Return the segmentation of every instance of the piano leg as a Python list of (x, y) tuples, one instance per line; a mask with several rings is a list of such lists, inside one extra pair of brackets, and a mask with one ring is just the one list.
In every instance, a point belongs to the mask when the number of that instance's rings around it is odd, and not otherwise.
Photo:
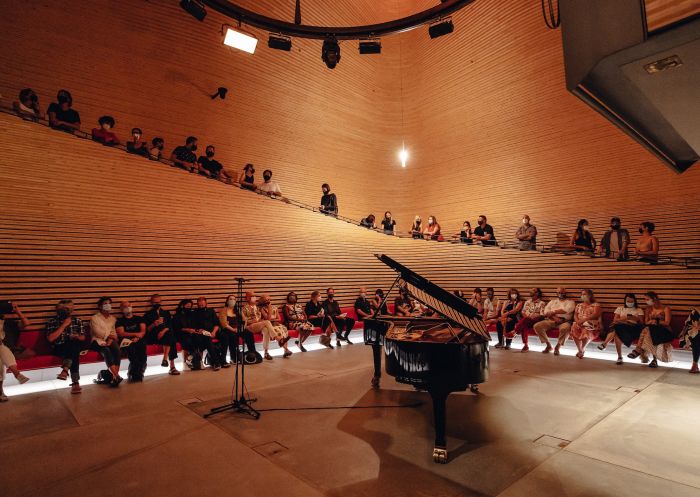
[(374, 365), (374, 375), (372, 379), (371, 384), (372, 388), (377, 389), (380, 387), (381, 369), (382, 347), (378, 342), (372, 345)]
[(446, 401), (450, 392), (444, 389), (439, 388), (431, 388), (429, 392), (432, 398), (434, 414), (435, 436), (435, 445), (433, 453), (433, 462), (445, 464), (448, 459), (448, 455), (446, 441)]

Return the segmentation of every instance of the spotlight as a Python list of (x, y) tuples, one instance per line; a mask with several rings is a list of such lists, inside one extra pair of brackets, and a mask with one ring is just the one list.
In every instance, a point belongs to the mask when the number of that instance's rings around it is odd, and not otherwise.
[(223, 43), (228, 46), (253, 54), (255, 51), (258, 40), (253, 36), (242, 31), (227, 27)]
[(225, 100), (228, 89), (224, 87), (218, 87), (217, 92), (210, 96), (212, 100), (217, 98), (218, 97)]
[(292, 46), (292, 42), (291, 38), (285, 36), (279, 35), (270, 34), (268, 41), (268, 47), (272, 49), (287, 51), (291, 51)]
[(405, 144), (404, 146), (403, 144), (402, 149), (399, 153), (399, 158), (401, 162), (402, 167), (404, 168), (406, 167), (406, 163), (409, 157), (409, 153), (408, 152), (405, 148)]
[(454, 30), (454, 26), (451, 19), (448, 19), (443, 21), (439, 21), (429, 26), (429, 34), (431, 39), (432, 39), (452, 33)]
[(364, 40), (359, 42), (359, 54), (381, 54), (381, 42), (378, 40)]
[(207, 13), (205, 9), (203, 4), (199, 1), (195, 0), (181, 0), (180, 3), (181, 8), (183, 9), (198, 20), (203, 21)]
[(329, 69), (334, 69), (340, 60), (341, 56), (340, 49), (339, 45), (337, 41), (334, 37), (330, 37), (323, 41), (322, 54), (322, 59), (325, 63)]

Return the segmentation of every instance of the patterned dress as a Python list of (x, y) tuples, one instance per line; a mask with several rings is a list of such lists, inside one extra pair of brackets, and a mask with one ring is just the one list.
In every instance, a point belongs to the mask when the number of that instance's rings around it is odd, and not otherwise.
[(287, 318), (287, 324), (290, 329), (301, 331), (313, 331), (314, 325), (307, 320), (306, 321), (303, 307), (300, 303), (292, 304), (285, 304), (285, 314)]
[[(592, 340), (598, 336), (600, 332), (601, 326), (600, 318), (593, 321), (587, 321), (582, 325), (578, 325), (575, 321), (571, 328), (571, 335), (574, 339), (581, 340)], [(587, 303), (580, 303), (576, 305), (574, 316), (575, 320), (588, 320), (600, 310), (600, 304), (596, 303), (589, 304)]]

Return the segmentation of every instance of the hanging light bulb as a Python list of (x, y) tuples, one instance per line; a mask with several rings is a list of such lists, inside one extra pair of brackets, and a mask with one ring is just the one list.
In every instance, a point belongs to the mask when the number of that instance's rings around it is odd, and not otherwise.
[(409, 157), (409, 154), (405, 147), (405, 144), (403, 144), (401, 149), (399, 153), (399, 158), (401, 162), (402, 167), (404, 168), (406, 167), (406, 163)]

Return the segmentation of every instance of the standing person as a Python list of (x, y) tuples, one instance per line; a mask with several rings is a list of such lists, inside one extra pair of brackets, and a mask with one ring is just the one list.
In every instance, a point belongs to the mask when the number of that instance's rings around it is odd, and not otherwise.
[(115, 146), (121, 144), (116, 134), (111, 131), (115, 125), (115, 119), (111, 116), (101, 116), (98, 121), (99, 127), (92, 129), (91, 135), (93, 140), (107, 146)]
[(69, 299), (61, 299), (55, 307), (56, 314), (48, 320), (45, 327), (47, 340), (51, 347), (53, 355), (62, 358), (61, 372), (57, 375), (57, 379), (65, 381), (70, 373), (71, 381), (71, 394), (79, 394), (83, 391), (79, 384), (80, 378), (79, 368), (80, 364), (80, 354), (88, 338), (86, 327), (81, 319), (73, 315), (74, 309), (73, 301)]
[(192, 173), (197, 169), (197, 158), (195, 153), (198, 147), (197, 146), (198, 139), (192, 135), (186, 138), (185, 145), (178, 146), (171, 153), (170, 159), (175, 165)]
[(263, 173), (263, 182), (258, 188), (259, 191), (268, 195), (272, 197), (281, 197), (282, 193), (279, 185), (276, 181), (272, 181), (272, 172), (270, 169), (266, 169)]
[(367, 298), (366, 290), (364, 286), (359, 289), (359, 294), (354, 304), (354, 309), (357, 316), (360, 321), (363, 321), (368, 318), (372, 317), (372, 306), (370, 302)]
[(610, 341), (614, 340), (618, 356), (617, 361), (617, 365), (623, 365), (622, 350), (621, 348), (623, 343), (628, 347), (639, 338), (643, 328), (644, 316), (644, 311), (638, 307), (637, 299), (634, 293), (626, 293), (624, 299), (624, 305), (616, 308), (613, 321), (610, 331), (604, 342), (598, 345), (598, 350), (605, 350)]
[(152, 146), (149, 151), (149, 159), (152, 160), (159, 161), (162, 157), (162, 152), (164, 148), (164, 142), (163, 138), (158, 137), (154, 137), (151, 142)]
[(580, 219), (578, 222), (577, 227), (571, 238), (570, 247), (577, 251), (582, 252), (584, 251), (593, 253), (596, 248), (596, 240), (589, 230), (589, 224), (587, 219)]
[(21, 117), (27, 119), (36, 121), (38, 119), (42, 119), (43, 115), (40, 109), (38, 97), (32, 89), (28, 88), (24, 88), (19, 93), (19, 100), (14, 102), (13, 103), (13, 110)]
[(5, 402), (9, 400), (2, 389), (6, 374), (6, 370), (12, 372), (18, 382), (23, 385), (30, 379), (22, 374), (18, 368), (14, 355), (8, 346), (4, 344), (5, 334), (5, 320), (6, 314), (15, 314), (20, 320), (20, 330), (29, 326), (30, 322), (15, 303), (6, 302), (2, 302), (6, 305), (6, 309), (0, 309), (0, 402)]
[(589, 289), (584, 289), (581, 293), (581, 303), (576, 305), (574, 315), (574, 321), (571, 328), (571, 335), (578, 349), (576, 356), (581, 359), (584, 357), (586, 346), (599, 335), (602, 325), (601, 321), (602, 309), (600, 305), (596, 300), (593, 291)]
[[(227, 295), (224, 307), (221, 308), (218, 314), (221, 329), (220, 334), (228, 334), (228, 344), (231, 364), (238, 360), (237, 352), (240, 339), (242, 338), (247, 348), (247, 353), (256, 353), (255, 343), (253, 334), (250, 330), (243, 328), (239, 336), (238, 327), (239, 317), (236, 311), (237, 304), (236, 299), (233, 295)], [(223, 355), (222, 359), (225, 363), (226, 350), (222, 350)]]
[(460, 243), (473, 244), (473, 238), (472, 240), (473, 233), (471, 225), (469, 221), (465, 220), (463, 224), (462, 228), (459, 233), (453, 235), (453, 238), (458, 238)]
[(329, 215), (336, 216), (338, 215), (338, 204), (336, 194), (331, 192), (329, 184), (325, 183), (322, 186), (322, 190), (323, 194), (321, 198), (319, 212)]
[(424, 238), (431, 240), (440, 240), (441, 236), (441, 228), (435, 217), (431, 215), (428, 218), (428, 223), (423, 232)]
[(298, 338), (295, 342), (298, 346), (302, 353), (308, 351), (303, 345), (307, 338), (312, 334), (314, 326), (309, 320), (302, 306), (299, 302), (295, 292), (289, 292), (286, 298), (286, 302), (283, 311), (287, 324), (289, 328), (298, 331)]
[[(354, 319), (347, 316), (347, 313), (342, 313), (339, 302), (335, 298), (335, 292), (332, 287), (327, 289), (327, 297), (323, 304), (326, 315), (332, 319), (336, 329), (336, 345), (341, 348), (341, 340), (344, 340), (348, 344), (352, 344), (349, 338), (349, 335), (352, 330), (355, 323)], [(342, 334), (345, 329), (345, 335)]]
[(257, 304), (258, 299), (254, 291), (248, 291), (245, 295), (245, 303), (242, 309), (241, 314), (245, 328), (254, 333), (262, 334), (263, 340), (264, 358), (267, 360), (273, 360), (272, 356), (268, 353), (270, 340), (276, 338), (276, 332), (270, 320), (263, 319), (261, 311)]
[(257, 187), (255, 184), (255, 178), (254, 174), (255, 172), (254, 164), (249, 163), (244, 166), (242, 173), (239, 178), (240, 187), (249, 190), (256, 191)]
[(112, 310), (112, 299), (109, 297), (101, 297), (97, 303), (98, 312), (91, 317), (90, 326), (90, 331), (92, 339), (91, 346), (92, 350), (97, 351), (103, 358), (112, 376), (110, 383), (110, 387), (118, 387), (123, 379), (119, 374), (121, 359), (121, 353), (115, 326), (116, 322), (116, 318), (111, 314)]
[(372, 311), (374, 314), (379, 308), (379, 315), (389, 315), (388, 307), (385, 301), (385, 295), (382, 289), (375, 289), (375, 295), (371, 302)]
[(289, 336), (287, 327), (282, 324), (279, 313), (278, 308), (272, 305), (270, 296), (266, 294), (260, 297), (257, 302), (257, 305), (260, 310), (262, 319), (270, 322), (274, 331), (272, 338), (276, 340), (279, 346), (284, 349), (283, 358), (287, 358), (293, 354), (288, 347)]
[(601, 241), (599, 249), (600, 254), (609, 258), (615, 258), (618, 260), (626, 260), (628, 257), (628, 249), (630, 242), (630, 236), (628, 230), (621, 227), (621, 221), (619, 217), (612, 217), (610, 224), (610, 230), (605, 233)]
[(175, 375), (179, 374), (174, 362), (177, 357), (177, 338), (175, 332), (172, 328), (172, 318), (170, 312), (162, 307), (162, 297), (158, 294), (153, 294), (150, 298), (150, 302), (151, 308), (143, 316), (147, 333), (146, 338), (148, 344), (158, 344), (162, 346), (163, 350), (163, 358), (161, 364), (162, 367), (169, 367), (170, 374)]
[(471, 306), (475, 307), (480, 315), (483, 315), (484, 311), (484, 305), (482, 292), (482, 288), (477, 287), (474, 290), (468, 302)]
[(646, 304), (644, 320), (645, 327), (642, 330), (636, 347), (632, 353), (628, 354), (628, 358), (633, 359), (641, 355), (641, 359), (643, 363), (648, 362), (648, 357), (653, 356), (649, 366), (650, 368), (658, 368), (658, 360), (665, 362), (671, 362), (672, 358), (672, 347), (671, 343), (675, 337), (671, 327), (672, 312), (669, 306), (663, 304), (659, 296), (656, 292), (650, 291), (646, 293)]
[(411, 231), (409, 231), (409, 235), (410, 233), (414, 239), (422, 239), (423, 237), (422, 221), (421, 216), (417, 215), (414, 217), (414, 221), (412, 225)]
[(126, 146), (127, 152), (145, 157), (149, 156), (148, 142), (142, 139), (143, 132), (140, 128), (134, 127), (131, 131), (132, 138), (126, 142)]
[(393, 220), (392, 215), (390, 211), (386, 211), (383, 219), (381, 223), (382, 227), (384, 233), (390, 235), (394, 235), (395, 233), (396, 222)]
[(691, 309), (690, 313), (684, 324), (684, 327), (681, 334), (680, 342), (684, 349), (688, 350), (692, 349), (692, 364), (691, 368), (688, 372), (691, 374), (696, 374), (700, 373), (700, 368), (697, 366), (700, 359), (700, 312), (696, 309)]
[(307, 303), (304, 310), (309, 321), (315, 326), (321, 328), (322, 332), (319, 342), (326, 347), (333, 349), (331, 342), (330, 334), (336, 331), (334, 322), (330, 317), (326, 315), (324, 308), (320, 300), (320, 291), (313, 291), (308, 302)]
[(657, 237), (653, 235), (655, 228), (655, 224), (651, 222), (646, 221), (641, 223), (639, 229), (640, 236), (633, 251), (635, 258), (640, 261), (651, 262), (658, 262), (659, 245), (659, 241)]
[(79, 113), (72, 108), (72, 95), (66, 90), (59, 90), (57, 97), (57, 102), (51, 103), (47, 110), (49, 125), (55, 129), (71, 133), (80, 130), (81, 123)]
[(496, 325), (497, 326), (498, 342), (495, 348), (502, 348), (509, 350), (511, 347), (512, 340), (515, 335), (514, 329), (519, 320), (523, 305), (518, 289), (512, 288), (507, 292), (508, 299), (503, 302), (499, 320)]
[(543, 319), (533, 325), (533, 329), (545, 346), (543, 353), (548, 353), (552, 350), (552, 346), (546, 333), (554, 328), (558, 328), (558, 334), (557, 343), (554, 349), (554, 355), (559, 355), (561, 346), (565, 343), (571, 331), (571, 327), (575, 310), (576, 304), (573, 300), (567, 297), (567, 289), (560, 286), (557, 290), (557, 297), (548, 302), (544, 309), (543, 315)]
[(486, 290), (486, 297), (483, 303), (483, 318), (489, 332), (497, 330), (496, 329), (501, 309), (501, 303), (499, 299), (496, 295), (493, 287), (488, 287)]
[(525, 214), (522, 219), (522, 223), (516, 232), (515, 236), (518, 241), (518, 248), (521, 250), (536, 250), (536, 246), (537, 230), (535, 226), (531, 224), (529, 215)]
[(205, 296), (201, 296), (197, 298), (197, 307), (194, 311), (193, 318), (193, 324), (197, 333), (202, 337), (200, 340), (202, 344), (207, 351), (207, 355), (210, 367), (214, 371), (219, 371), (222, 367), (227, 368), (230, 366), (225, 360), (225, 351), (228, 345), (226, 333), (220, 333), (219, 319), (215, 311), (208, 307), (208, 302)]
[(494, 231), (491, 225), (487, 224), (487, 219), (485, 215), (480, 215), (477, 220), (478, 226), (474, 230), (472, 237), (473, 240), (481, 242), (485, 246), (496, 246), (496, 239)]
[(521, 317), (513, 330), (522, 337), (523, 345), (521, 352), (529, 352), (528, 339), (528, 335), (534, 332), (534, 325), (543, 319), (546, 304), (542, 298), (542, 292), (540, 288), (531, 288), (530, 297), (524, 304)]
[(146, 333), (146, 326), (142, 317), (134, 315), (130, 302), (125, 300), (120, 303), (120, 308), (122, 316), (116, 320), (115, 328), (119, 341), (120, 349), (125, 347), (129, 361), (127, 378), (129, 382), (142, 382), (147, 365), (147, 350), (145, 337)]

